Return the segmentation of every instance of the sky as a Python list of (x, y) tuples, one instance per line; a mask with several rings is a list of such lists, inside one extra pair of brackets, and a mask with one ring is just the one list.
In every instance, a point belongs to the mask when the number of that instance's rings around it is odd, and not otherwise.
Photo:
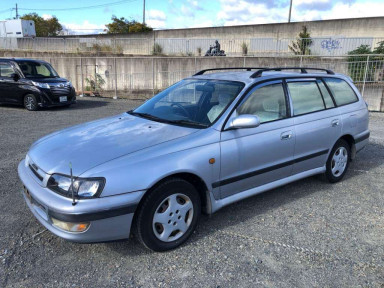
[[(237, 25), (287, 22), (288, 17), (290, 0), (210, 0), (206, 1), (190, 0), (146, 0), (146, 23), (154, 29), (165, 29)], [(131, 20), (142, 22), (143, 16), (143, 0), (25, 0), (0, 0), (0, 20), (7, 19), (15, 17), (15, 10), (11, 10), (17, 1), (20, 15), (35, 12), (47, 19), (55, 15), (65, 29), (71, 33), (82, 34), (90, 34), (102, 32), (106, 24), (110, 23), (113, 15)], [(293, 0), (292, 17), (291, 21), (303, 21), (363, 17), (384, 16), (384, 0)]]

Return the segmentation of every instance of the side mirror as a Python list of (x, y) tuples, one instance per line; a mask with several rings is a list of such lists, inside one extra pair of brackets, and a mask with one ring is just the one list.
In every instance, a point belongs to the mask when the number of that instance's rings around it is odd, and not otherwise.
[(235, 117), (231, 120), (229, 124), (229, 129), (233, 129), (250, 128), (254, 128), (259, 126), (260, 125), (260, 121), (259, 117), (255, 115), (246, 114)]
[(19, 74), (16, 73), (12, 73), (11, 76), (12, 79), (17, 82), (20, 78)]

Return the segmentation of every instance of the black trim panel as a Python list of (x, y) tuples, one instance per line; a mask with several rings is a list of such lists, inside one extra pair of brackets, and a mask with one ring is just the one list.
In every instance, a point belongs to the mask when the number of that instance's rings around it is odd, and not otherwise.
[(370, 132), (366, 134), (355, 139), (355, 144), (356, 144), (365, 140), (369, 138), (370, 136)]
[(275, 170), (301, 162), (307, 160), (323, 155), (328, 154), (329, 150), (330, 149), (326, 149), (312, 154), (301, 157), (282, 163), (254, 171), (226, 179), (212, 183), (212, 188), (216, 188), (248, 178), (252, 177)]
[(70, 214), (65, 214), (51, 210), (47, 211), (49, 216), (62, 221), (76, 223), (81, 222), (85, 222), (99, 220), (123, 215), (128, 214), (134, 213), (137, 207), (137, 203), (109, 210), (93, 212), (92, 213)]

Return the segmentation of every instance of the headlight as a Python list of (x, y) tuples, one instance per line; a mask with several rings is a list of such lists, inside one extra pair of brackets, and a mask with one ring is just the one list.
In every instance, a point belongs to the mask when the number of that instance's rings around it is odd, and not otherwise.
[(67, 81), (65, 84), (65, 86), (72, 87), (72, 85), (71, 81)]
[[(77, 198), (91, 198), (98, 197), (102, 191), (104, 187), (105, 183), (105, 178), (75, 178), (74, 176), (73, 189), (74, 193)], [(47, 187), (53, 191), (70, 198), (72, 197), (71, 180), (69, 176), (58, 174), (54, 174), (48, 179)]]
[(32, 83), (33, 85), (41, 88), (50, 89), (50, 87), (47, 83), (43, 83), (37, 82), (32, 81)]

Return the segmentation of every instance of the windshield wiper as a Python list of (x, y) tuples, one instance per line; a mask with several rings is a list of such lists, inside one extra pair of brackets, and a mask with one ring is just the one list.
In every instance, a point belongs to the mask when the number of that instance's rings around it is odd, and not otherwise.
[(147, 119), (156, 121), (161, 122), (168, 122), (168, 120), (161, 118), (158, 117), (148, 113), (134, 112), (133, 110), (126, 112), (132, 115), (139, 116)]
[(202, 127), (207, 128), (209, 125), (202, 123), (197, 122), (188, 120), (168, 120), (169, 123), (179, 124), (186, 125)]

